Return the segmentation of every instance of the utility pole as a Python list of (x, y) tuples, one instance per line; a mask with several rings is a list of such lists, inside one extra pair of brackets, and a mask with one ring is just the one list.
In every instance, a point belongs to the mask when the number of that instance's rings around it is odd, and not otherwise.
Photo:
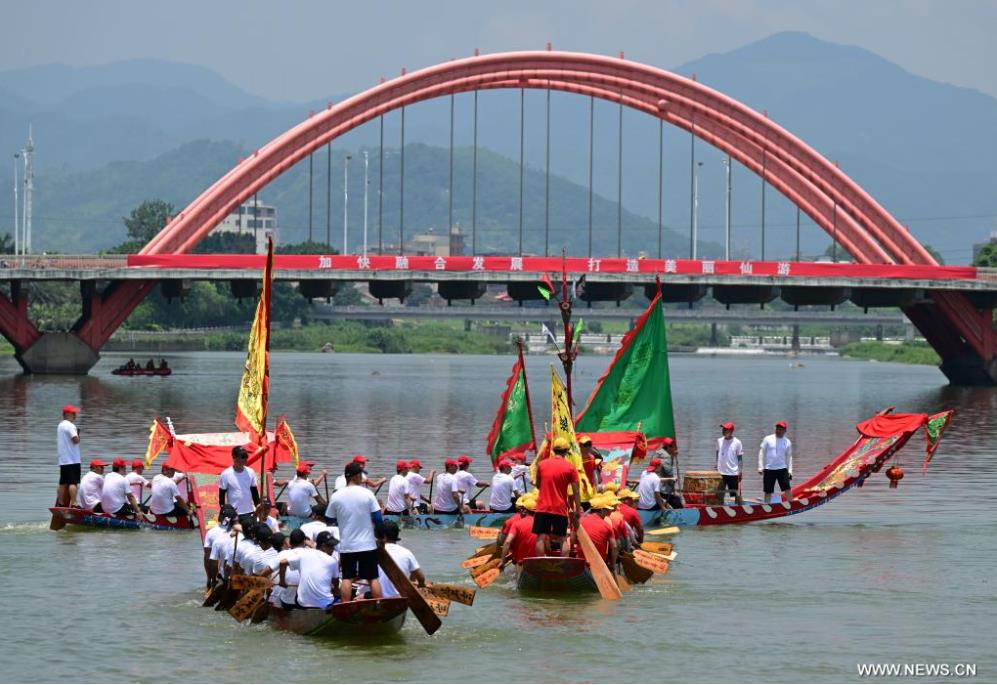
[(698, 196), (699, 192), (698, 183), (699, 170), (703, 163), (701, 161), (696, 163), (693, 178), (693, 220), (691, 236), (691, 259), (697, 259), (698, 249)]
[(343, 254), (348, 254), (348, 172), (351, 156), (347, 155), (344, 160), (344, 178), (343, 195), (344, 199), (343, 242)]
[(368, 199), (369, 177), (369, 155), (366, 149), (363, 153), (364, 165), (364, 201), (363, 224), (363, 254), (366, 258), (368, 251)]
[(24, 194), (23, 235), (24, 240), (23, 245), (23, 250), (24, 254), (31, 254), (32, 250), (32, 221), (33, 189), (33, 154), (34, 148), (33, 141), (32, 128), (29, 124), (29, 136), (26, 147), (23, 151), (25, 170), (24, 182), (25, 186)]
[(731, 247), (732, 239), (731, 230), (732, 226), (731, 219), (731, 171), (732, 161), (729, 154), (723, 161), (725, 169), (725, 261), (731, 260)]
[(13, 195), (14, 217), (14, 229), (15, 251), (15, 257), (21, 254), (21, 246), (18, 204), (18, 166), (20, 158), (20, 153), (14, 153), (14, 174)]

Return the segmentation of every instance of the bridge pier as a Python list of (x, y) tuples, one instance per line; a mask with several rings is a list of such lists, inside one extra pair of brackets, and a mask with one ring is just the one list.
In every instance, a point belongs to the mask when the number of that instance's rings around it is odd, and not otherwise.
[(993, 326), (993, 308), (977, 308), (969, 297), (957, 291), (930, 291), (930, 298), (904, 308), (904, 312), (941, 357), (940, 369), (952, 385), (967, 386), (997, 386), (997, 334)]

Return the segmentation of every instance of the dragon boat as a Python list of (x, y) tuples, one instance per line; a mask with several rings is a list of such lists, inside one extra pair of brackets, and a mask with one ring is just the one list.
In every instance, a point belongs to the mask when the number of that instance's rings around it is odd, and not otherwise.
[(518, 591), (529, 593), (570, 593), (589, 594), (599, 592), (595, 581), (584, 559), (569, 557), (530, 557), (524, 559), (520, 565), (517, 581)]
[(49, 507), (50, 512), (54, 515), (61, 517), (66, 524), (93, 528), (116, 529), (147, 529), (165, 531), (183, 531), (195, 529), (199, 526), (197, 520), (186, 516), (173, 516), (157, 515), (150, 512), (136, 515), (114, 515), (76, 507)]
[(135, 368), (129, 369), (122, 366), (111, 371), (112, 375), (131, 377), (142, 376), (148, 377), (157, 376), (163, 377), (172, 375), (172, 368), (156, 368), (152, 369), (140, 368)]
[(404, 624), (408, 607), (408, 600), (403, 597), (362, 600), (336, 604), (329, 609), (297, 609), (287, 610), (273, 607), (269, 609), (268, 620), (274, 628), (312, 637), (330, 638), (334, 637), (345, 638), (392, 635), (399, 632)]

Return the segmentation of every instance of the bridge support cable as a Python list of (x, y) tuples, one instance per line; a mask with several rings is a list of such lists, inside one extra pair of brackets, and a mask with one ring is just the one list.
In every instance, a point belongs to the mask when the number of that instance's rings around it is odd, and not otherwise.
[(384, 169), (384, 117), (383, 114), (379, 117), (380, 130), (379, 141), (379, 164), (378, 168), (379, 174), (378, 201), (378, 253), (383, 255), (383, 199), (384, 195), (383, 191)]
[(618, 233), (617, 258), (622, 257), (623, 206), (622, 202), (623, 182), (623, 101), (621, 93), (618, 115), (618, 213)]
[(549, 86), (546, 90), (546, 102), (545, 115), (546, 119), (545, 138), (545, 189), (544, 212), (544, 228), (545, 238), (544, 255), (549, 257), (549, 200), (550, 178), (550, 126), (551, 92)]
[[(659, 132), (658, 147), (659, 157), (657, 191), (658, 191), (658, 215), (657, 258), (661, 259), (663, 255), (663, 163), (664, 138), (663, 134), (664, 128), (664, 121), (659, 118)], [(591, 255), (591, 238), (590, 240), (590, 257)]]
[(314, 153), (309, 154), (308, 195), (308, 242), (313, 243), (313, 195), (314, 157)]
[(472, 209), (471, 232), (471, 245), (472, 255), (476, 255), (476, 236), (477, 202), (478, 158), (478, 91), (474, 91), (473, 96), (473, 124), (472, 165)]
[[(520, 136), (519, 175), (519, 213), (518, 236), (518, 255), (523, 256), (524, 224), (524, 180), (525, 158), (525, 89), (520, 88), (520, 123), (519, 132)], [(591, 216), (590, 218), (590, 246), (591, 244)]]
[(331, 249), (331, 203), (332, 171), (332, 147), (330, 142), (327, 146), (327, 159), (326, 178), (327, 182), (326, 203), (326, 244), (327, 248)]
[(766, 194), (767, 176), (766, 172), (767, 168), (767, 150), (762, 149), (761, 178), (761, 213), (760, 222), (761, 220), (760, 250), (761, 260), (765, 262), (766, 242), (765, 244)]
[(588, 238), (587, 255), (590, 259), (593, 255), (593, 197), (594, 191), (593, 180), (594, 158), (594, 96), (590, 96), (589, 127), (589, 154), (588, 177)]
[(449, 151), (449, 169), (448, 192), (448, 225), (447, 230), (449, 236), (454, 227), (453, 218), (453, 201), (454, 179), (454, 126), (455, 104), (455, 96), (451, 94), (450, 99)]
[(400, 144), (400, 184), (399, 225), (399, 255), (404, 255), (404, 225), (405, 177), (405, 107), (401, 107)]

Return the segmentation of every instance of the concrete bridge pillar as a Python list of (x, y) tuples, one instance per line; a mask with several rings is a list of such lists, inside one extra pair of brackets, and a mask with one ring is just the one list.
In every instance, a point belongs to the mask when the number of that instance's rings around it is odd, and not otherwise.
[(800, 333), (800, 328), (799, 324), (794, 324), (792, 328), (791, 348), (793, 352), (798, 353), (801, 349), (800, 338), (799, 331)]

